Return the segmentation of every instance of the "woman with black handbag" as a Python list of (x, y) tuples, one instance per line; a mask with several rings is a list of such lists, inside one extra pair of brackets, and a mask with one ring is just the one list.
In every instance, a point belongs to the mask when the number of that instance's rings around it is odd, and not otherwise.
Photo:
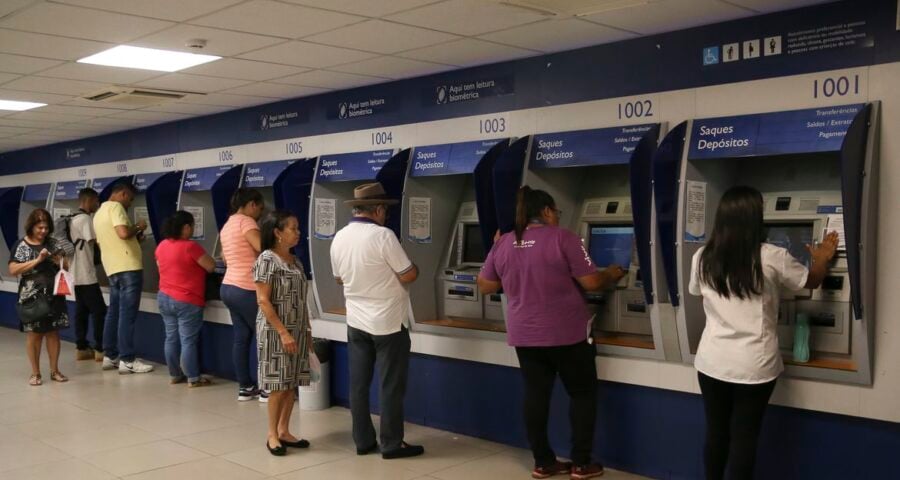
[(57, 251), (56, 243), (50, 236), (53, 230), (52, 216), (44, 209), (39, 208), (31, 212), (25, 223), (25, 236), (13, 246), (9, 264), (9, 270), (11, 275), (20, 277), (16, 308), (21, 324), (21, 329), (27, 334), (26, 347), (32, 370), (29, 385), (38, 386), (42, 384), (39, 360), (42, 342), (45, 338), (51, 369), (51, 380), (64, 383), (69, 379), (59, 371), (58, 362), (61, 347), (60, 343), (59, 330), (69, 326), (65, 297), (61, 295), (54, 295), (54, 282), (61, 263), (65, 261), (62, 253)]

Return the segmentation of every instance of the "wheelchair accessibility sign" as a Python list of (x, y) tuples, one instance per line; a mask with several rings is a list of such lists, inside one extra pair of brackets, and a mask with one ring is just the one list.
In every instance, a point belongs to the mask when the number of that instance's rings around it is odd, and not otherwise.
[(707, 47), (703, 49), (703, 66), (711, 65), (720, 63), (719, 46), (714, 46), (712, 47)]

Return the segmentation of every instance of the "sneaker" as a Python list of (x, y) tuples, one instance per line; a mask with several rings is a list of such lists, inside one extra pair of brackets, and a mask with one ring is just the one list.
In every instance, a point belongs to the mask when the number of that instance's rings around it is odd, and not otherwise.
[(269, 393), (271, 393), (267, 390), (259, 390), (259, 402), (262, 403), (268, 403), (269, 399)]
[(604, 475), (604, 467), (599, 464), (591, 464), (589, 465), (573, 466), (571, 471), (570, 478), (572, 480), (583, 480), (598, 477)]
[(140, 359), (136, 359), (131, 362), (119, 361), (119, 373), (120, 375), (136, 373), (148, 373), (154, 371), (154, 366), (144, 363)]
[(94, 357), (95, 362), (102, 362), (104, 358), (104, 354), (102, 350), (93, 349)]
[(84, 349), (76, 349), (76, 361), (90, 360), (94, 359), (94, 351), (89, 348)]
[(556, 461), (555, 465), (541, 467), (536, 465), (531, 474), (533, 479), (544, 479), (559, 475), (569, 475), (572, 470), (572, 462), (566, 462)]
[(121, 362), (117, 359), (114, 360), (109, 358), (108, 356), (104, 356), (102, 360), (102, 370), (111, 370), (118, 369)]
[(260, 392), (255, 385), (250, 387), (239, 387), (238, 401), (250, 401), (255, 399), (260, 396)]
[(400, 447), (389, 451), (382, 452), (382, 458), (386, 460), (414, 457), (424, 454), (424, 447), (416, 445), (412, 445), (402, 442)]

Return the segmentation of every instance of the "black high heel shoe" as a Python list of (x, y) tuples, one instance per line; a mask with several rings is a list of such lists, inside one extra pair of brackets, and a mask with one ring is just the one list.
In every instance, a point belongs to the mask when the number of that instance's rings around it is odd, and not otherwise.
[(286, 446), (282, 445), (272, 448), (269, 444), (268, 438), (266, 441), (266, 446), (268, 450), (272, 455), (277, 456), (285, 456), (287, 452)]
[(283, 446), (287, 447), (304, 449), (309, 448), (310, 442), (304, 439), (301, 439), (295, 442), (289, 441), (283, 439), (279, 439), (279, 440)]

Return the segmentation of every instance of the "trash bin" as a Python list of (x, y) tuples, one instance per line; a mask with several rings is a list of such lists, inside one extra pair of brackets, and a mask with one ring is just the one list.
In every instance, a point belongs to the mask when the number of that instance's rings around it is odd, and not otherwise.
[(301, 410), (312, 411), (323, 410), (330, 407), (330, 367), (331, 345), (330, 340), (314, 338), (313, 343), (314, 350), (321, 363), (321, 376), (320, 380), (306, 387), (300, 387), (300, 406)]

